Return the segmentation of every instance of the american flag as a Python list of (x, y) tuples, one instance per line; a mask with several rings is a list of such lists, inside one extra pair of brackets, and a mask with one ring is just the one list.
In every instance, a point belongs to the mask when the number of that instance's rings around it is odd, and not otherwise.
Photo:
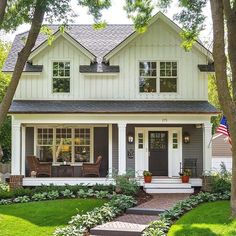
[(229, 128), (226, 117), (224, 116), (223, 116), (218, 127), (216, 131), (218, 133), (220, 133), (228, 137), (228, 140), (231, 145), (232, 145), (231, 139), (230, 136)]

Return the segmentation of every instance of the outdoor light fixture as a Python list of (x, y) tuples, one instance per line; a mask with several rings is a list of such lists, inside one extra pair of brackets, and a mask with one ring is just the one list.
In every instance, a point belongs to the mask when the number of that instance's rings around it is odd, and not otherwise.
[(127, 139), (129, 144), (133, 144), (134, 140), (134, 135), (131, 133), (129, 133)]
[(185, 132), (183, 135), (183, 142), (186, 144), (190, 143), (190, 136), (188, 132)]

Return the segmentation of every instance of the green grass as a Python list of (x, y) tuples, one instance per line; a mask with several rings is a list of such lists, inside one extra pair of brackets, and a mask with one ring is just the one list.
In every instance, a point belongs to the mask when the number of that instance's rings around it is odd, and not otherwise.
[(14, 204), (10, 205), (0, 206), (0, 236), (43, 236), (52, 235), (52, 233), (56, 227), (66, 225), (72, 216), (78, 213), (84, 213), (91, 210), (96, 207), (101, 206), (106, 202), (106, 200), (90, 199), (65, 199), (63, 200), (58, 200), (37, 202)]
[(229, 201), (217, 201), (219, 202), (207, 203), (202, 204), (191, 211), (187, 213), (176, 222), (171, 228), (168, 234), (168, 236), (236, 236), (236, 219), (232, 220), (230, 217), (230, 205)]

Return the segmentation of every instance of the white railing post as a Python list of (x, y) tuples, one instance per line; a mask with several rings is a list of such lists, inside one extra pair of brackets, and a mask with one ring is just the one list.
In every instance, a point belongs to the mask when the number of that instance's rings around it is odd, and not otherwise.
[(121, 174), (125, 174), (126, 172), (126, 123), (118, 123), (118, 173)]

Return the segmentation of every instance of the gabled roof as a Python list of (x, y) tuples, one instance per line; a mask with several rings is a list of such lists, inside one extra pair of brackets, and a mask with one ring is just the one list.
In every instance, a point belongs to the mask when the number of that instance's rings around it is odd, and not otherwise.
[[(92, 25), (78, 25), (73, 24), (68, 26), (65, 31), (64, 37), (68, 38), (72, 43), (79, 44), (77, 45), (93, 62), (96, 57), (96, 61), (99, 65), (103, 61), (107, 61), (120, 50), (132, 40), (140, 34), (135, 30), (133, 25), (116, 24), (114, 25), (107, 25), (107, 27), (101, 30), (95, 30)], [(8, 72), (12, 72), (14, 69), (18, 54), (23, 47), (27, 36), (28, 32), (16, 35), (13, 44), (7, 59), (3, 68), (3, 71)], [(149, 25), (153, 24), (157, 19), (161, 19), (167, 23), (174, 30), (179, 34), (182, 30), (182, 29), (161, 12), (159, 12), (150, 20)], [(47, 35), (40, 33), (36, 41), (35, 46), (32, 50), (32, 54), (31, 59), (39, 51), (47, 45)], [(198, 40), (194, 46), (204, 54), (209, 59), (209, 63), (213, 61), (211, 53)], [(60, 25), (48, 25), (55, 35), (61, 35), (59, 31)], [(26, 66), (24, 70), (26, 73)], [(99, 67), (103, 68), (102, 66)]]
[[(159, 12), (150, 19), (148, 26), (149, 27), (159, 19), (160, 19), (163, 21), (172, 28), (175, 32), (179, 34), (184, 31), (183, 30), (183, 29), (179, 27), (176, 23), (166, 16), (166, 15), (159, 11)], [(119, 51), (133, 40), (140, 35), (140, 33), (136, 31), (131, 34), (123, 41), (114, 48), (104, 56), (104, 60), (107, 61)], [(207, 57), (210, 62), (214, 62), (213, 61), (212, 53), (205, 47), (203, 45), (200, 40), (197, 40), (193, 47), (194, 47), (200, 51), (202, 53), (207, 56)]]
[[(59, 31), (61, 30), (57, 30), (53, 35), (55, 40), (60, 37), (64, 37), (66, 39), (83, 53), (92, 61), (95, 61), (96, 57), (96, 56), (85, 47), (73, 37), (68, 33), (66, 32), (63, 33)], [(29, 58), (30, 61), (41, 51), (47, 47), (49, 47), (47, 40), (44, 41), (36, 47), (34, 47)]]
[[(67, 29), (66, 28), (66, 33), (75, 40), (83, 47), (91, 53), (96, 56), (97, 60), (101, 61), (104, 56), (121, 42), (131, 34), (135, 31), (133, 25), (127, 25), (121, 24), (123, 25), (107, 25), (107, 27), (101, 30), (95, 30), (92, 25), (69, 25)], [(7, 59), (4, 66), (3, 71), (8, 72), (13, 71), (17, 58), (17, 56), (21, 49), (23, 48), (25, 39), (26, 39), (28, 32), (26, 32), (15, 36), (12, 46)], [(35, 46), (32, 51), (33, 51), (41, 45), (47, 41), (47, 36), (41, 33), (37, 39)], [(59, 25), (48, 25), (48, 27), (52, 29), (53, 33), (57, 32), (59, 28)]]

